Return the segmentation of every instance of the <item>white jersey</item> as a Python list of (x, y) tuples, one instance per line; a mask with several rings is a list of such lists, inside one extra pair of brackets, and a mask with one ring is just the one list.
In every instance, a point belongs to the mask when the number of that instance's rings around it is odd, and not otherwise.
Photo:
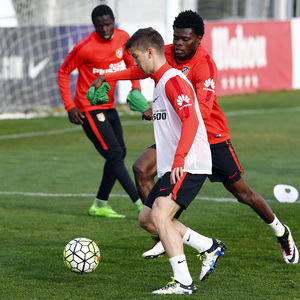
[(206, 131), (199, 107), (195, 92), (191, 84), (183, 73), (173, 68), (166, 64), (151, 76), (155, 81), (155, 85), (152, 110), (153, 109), (154, 131), (157, 153), (157, 168), (158, 178), (162, 177), (166, 172), (170, 172), (173, 168), (181, 166), (185, 172), (196, 174), (211, 174), (212, 163), (211, 154)]

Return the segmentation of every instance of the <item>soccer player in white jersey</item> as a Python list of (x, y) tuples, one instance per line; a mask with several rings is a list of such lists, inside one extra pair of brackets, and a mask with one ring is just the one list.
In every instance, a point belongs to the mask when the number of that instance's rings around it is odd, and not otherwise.
[(125, 45), (126, 51), (130, 53), (134, 59), (134, 63), (145, 75), (149, 75), (155, 82), (153, 101), (154, 134), (157, 147), (157, 160), (158, 180), (151, 191), (139, 216), (139, 223), (141, 227), (153, 234), (159, 234), (160, 238), (168, 256), (174, 273), (173, 280), (164, 287), (153, 292), (157, 294), (193, 294), (196, 290), (195, 285), (189, 271), (183, 248), (183, 241), (201, 252), (207, 249), (207, 245), (212, 243), (210, 239), (192, 230), (173, 218), (178, 213), (183, 209), (186, 209), (199, 192), (208, 174), (211, 174), (211, 154), (206, 131), (199, 108), (194, 89), (186, 77), (179, 71), (168, 65), (164, 55), (164, 42), (160, 34), (152, 28), (140, 29), (129, 38)]

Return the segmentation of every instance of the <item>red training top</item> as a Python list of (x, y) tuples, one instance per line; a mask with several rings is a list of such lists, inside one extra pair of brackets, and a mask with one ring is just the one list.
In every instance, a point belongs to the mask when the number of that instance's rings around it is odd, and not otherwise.
[[(120, 70), (123, 59), (127, 68), (133, 66), (133, 58), (125, 52), (124, 45), (129, 37), (128, 33), (122, 30), (114, 29), (114, 36), (108, 41), (103, 39), (94, 31), (84, 39), (76, 44), (73, 49), (68, 55), (58, 71), (58, 82), (63, 102), (66, 110), (68, 111), (76, 106), (82, 112), (98, 109), (109, 109), (114, 108), (114, 97), (116, 82), (108, 82), (112, 90), (108, 93), (109, 101), (103, 105), (91, 106), (86, 96), (89, 86), (96, 78), (105, 73), (112, 73)], [(77, 81), (75, 97), (73, 103), (70, 87), (70, 73), (77, 68), (79, 72)], [(139, 81), (134, 80), (132, 83), (132, 88), (141, 89)]]

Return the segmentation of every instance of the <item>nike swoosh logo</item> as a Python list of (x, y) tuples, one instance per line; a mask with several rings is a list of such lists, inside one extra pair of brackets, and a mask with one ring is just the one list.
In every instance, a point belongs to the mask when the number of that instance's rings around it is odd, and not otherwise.
[(229, 179), (231, 179), (238, 173), (236, 172), (231, 176), (229, 176)]
[(191, 233), (190, 233), (187, 239), (187, 242), (189, 242)]
[(153, 104), (159, 97), (158, 95), (153, 101)]
[(35, 79), (44, 68), (50, 60), (49, 56), (48, 58), (47, 56), (45, 59), (40, 62), (36, 65), (34, 65), (34, 60), (31, 58), (29, 62), (29, 67), (28, 74), (31, 79)]
[(289, 259), (287, 258), (290, 263), (293, 263), (295, 259), (295, 247), (293, 250), (293, 255), (291, 259)]
[(184, 262), (186, 260), (181, 260), (183, 261), (178, 261), (178, 264), (180, 264)]
[(162, 191), (170, 189), (168, 188), (163, 188), (159, 189), (159, 191)]

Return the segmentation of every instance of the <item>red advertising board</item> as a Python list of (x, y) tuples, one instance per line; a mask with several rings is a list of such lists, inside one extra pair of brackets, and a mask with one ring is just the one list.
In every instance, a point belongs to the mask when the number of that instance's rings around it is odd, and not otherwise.
[(212, 56), (215, 61), (218, 68), (219, 74), (217, 86), (217, 95), (223, 95), (246, 93), (253, 93), (261, 90), (266, 91), (271, 91), (285, 89), (292, 89), (292, 60), (291, 37), (291, 25), (289, 21), (270, 21), (266, 22), (228, 23), (205, 23), (205, 34), (202, 43), (204, 47)]

